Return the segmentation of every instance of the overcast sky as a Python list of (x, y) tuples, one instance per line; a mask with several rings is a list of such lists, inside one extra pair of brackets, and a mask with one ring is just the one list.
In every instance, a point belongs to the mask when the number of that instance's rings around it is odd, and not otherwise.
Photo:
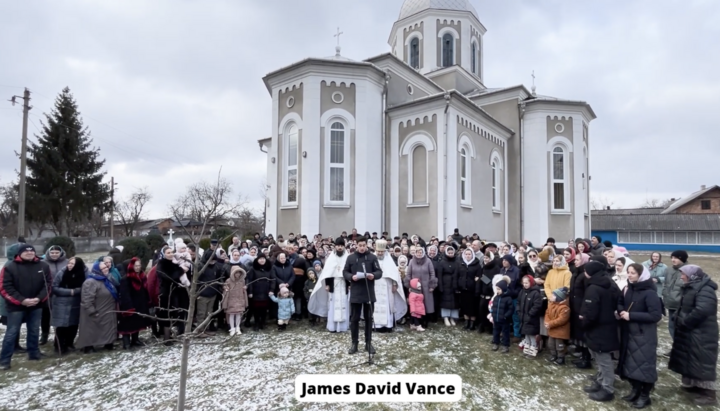
[[(213, 179), (222, 165), (224, 175), (233, 181), (236, 192), (246, 194), (254, 207), (261, 208), (260, 187), (266, 173), (265, 158), (255, 141), (271, 135), (271, 99), (261, 79), (267, 73), (307, 57), (333, 56), (337, 26), (342, 29), (342, 54), (357, 61), (389, 51), (387, 39), (403, 0), (203, 1), (165, 0), (92, 1), (88, 0), (40, 1), (3, 1), (0, 6), (0, 184), (15, 178), (19, 161), (12, 151), (19, 151), (22, 120), (21, 111), (4, 100), (28, 87), (33, 93), (30, 139), (35, 140), (42, 119), (63, 87), (70, 87), (106, 163), (108, 178), (114, 175), (120, 198), (145, 185), (152, 190), (151, 217), (162, 216), (184, 187), (196, 181)], [(720, 184), (720, 136), (717, 125), (720, 114), (720, 49), (720, 2), (713, 0), (664, 1), (471, 0), (488, 31), (485, 37), (485, 85), (492, 88), (531, 83), (530, 73), (535, 70), (539, 94), (589, 101), (599, 118), (590, 124), (591, 196), (625, 207), (639, 206), (648, 198), (683, 197), (703, 185)]]

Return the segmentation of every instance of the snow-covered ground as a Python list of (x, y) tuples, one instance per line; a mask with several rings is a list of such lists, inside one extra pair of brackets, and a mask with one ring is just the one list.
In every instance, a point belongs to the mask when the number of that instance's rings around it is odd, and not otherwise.
[[(505, 409), (509, 410), (564, 409), (586, 410), (624, 408), (621, 399), (609, 404), (598, 404), (588, 400), (581, 390), (589, 371), (577, 370), (571, 366), (559, 367), (546, 362), (543, 356), (526, 360), (517, 348), (505, 355), (490, 351), (490, 336), (464, 332), (458, 327), (447, 329), (441, 324), (433, 325), (424, 333), (409, 332), (406, 327), (392, 334), (373, 334), (377, 349), (376, 366), (358, 365), (366, 358), (361, 353), (351, 356), (346, 353), (349, 343), (349, 333), (331, 334), (321, 328), (309, 328), (306, 323), (290, 325), (288, 332), (279, 333), (274, 328), (256, 333), (250, 331), (220, 345), (194, 345), (191, 350), (190, 373), (188, 384), (188, 408), (195, 410), (242, 410), (301, 409), (315, 410), (358, 409), (437, 409), (444, 410)], [(154, 346), (133, 352), (113, 351), (86, 355), (72, 354), (60, 359), (49, 357), (40, 362), (27, 362), (22, 356), (14, 356), (12, 370), (0, 374), (0, 409), (27, 410), (165, 410), (174, 408), (179, 374), (180, 347)], [(458, 374), (463, 378), (463, 400), (458, 404), (300, 404), (294, 400), (294, 380), (297, 375), (306, 373), (341, 374), (393, 373)], [(679, 377), (668, 371), (666, 359), (659, 358), (660, 380), (652, 399), (668, 409), (692, 409), (689, 400), (679, 392)], [(661, 323), (663, 341), (659, 351), (667, 350), (666, 325)], [(618, 382), (616, 386), (622, 395), (629, 389), (626, 383)]]

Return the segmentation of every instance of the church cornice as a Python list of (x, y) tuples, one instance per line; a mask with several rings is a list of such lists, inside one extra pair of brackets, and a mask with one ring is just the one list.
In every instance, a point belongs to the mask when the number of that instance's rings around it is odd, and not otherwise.
[(588, 123), (597, 118), (597, 117), (591, 106), (586, 102), (582, 101), (564, 100), (555, 99), (544, 97), (546, 98), (530, 99), (523, 101), (526, 107), (526, 111), (546, 111), (549, 113), (571, 113), (569, 114), (581, 113), (585, 121)]
[(388, 39), (388, 44), (392, 45), (394, 37), (395, 37), (399, 28), (407, 26), (408, 27), (414, 26), (415, 23), (428, 18), (439, 19), (448, 21), (462, 19), (468, 19), (471, 23), (477, 27), (476, 31), (479, 31), (483, 36), (487, 31), (487, 29), (470, 11), (434, 9), (426, 9), (418, 13), (406, 17), (394, 23)]
[(499, 89), (486, 91), (477, 95), (467, 95), (476, 105), (483, 106), (510, 100), (517, 100), (522, 101), (527, 99), (532, 93), (523, 85), (518, 85), (516, 86), (508, 87)]
[(387, 68), (397, 73), (401, 76), (410, 81), (414, 80), (418, 83), (424, 84), (424, 87), (419, 84), (421, 90), (429, 94), (443, 91), (444, 89), (426, 76), (413, 69), (397, 57), (388, 52), (380, 55), (369, 58), (363, 61), (371, 63), (382, 69)]
[(272, 91), (275, 86), (293, 81), (299, 78), (313, 75), (324, 76), (322, 75), (350, 78), (374, 80), (378, 85), (384, 84), (384, 78), (385, 74), (383, 70), (371, 63), (365, 62), (361, 62), (315, 58), (308, 58), (301, 61), (279, 69), (272, 72), (263, 77), (263, 80), (269, 93), (272, 95)]

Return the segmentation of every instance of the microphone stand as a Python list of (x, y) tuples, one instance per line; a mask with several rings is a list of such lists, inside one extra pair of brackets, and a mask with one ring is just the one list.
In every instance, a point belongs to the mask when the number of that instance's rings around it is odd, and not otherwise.
[[(371, 328), (370, 337), (372, 340), (372, 333), (374, 330), (374, 306), (371, 300), (369, 289), (369, 287), (366, 270), (365, 263), (362, 263), (363, 271), (365, 276), (364, 281), (365, 279), (366, 288), (368, 299), (368, 303), (370, 307), (370, 319), (365, 318), (365, 322), (371, 321)], [(371, 342), (366, 341), (366, 348), (368, 352), (368, 361), (362, 364), (374, 365), (373, 356), (369, 349)]]

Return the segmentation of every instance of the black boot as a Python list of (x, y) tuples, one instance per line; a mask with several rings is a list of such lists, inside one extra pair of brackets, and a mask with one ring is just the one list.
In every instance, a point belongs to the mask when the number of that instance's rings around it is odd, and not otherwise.
[(650, 393), (653, 388), (654, 384), (650, 383), (641, 383), (640, 386), (639, 396), (632, 404), (633, 407), (639, 409), (644, 408), (650, 405), (651, 403), (650, 397)]
[(559, 366), (565, 365), (565, 357), (559, 357), (553, 362), (557, 365), (561, 365)]
[(641, 395), (641, 391), (642, 383), (634, 382), (636, 381), (631, 381), (632, 388), (629, 394), (627, 395), (622, 397), (623, 400), (630, 403), (634, 403), (640, 396)]
[(39, 345), (46, 345), (48, 341), (49, 337), (49, 333), (47, 332), (42, 332), (41, 337), (39, 343)]
[(145, 343), (139, 339), (139, 333), (136, 333), (131, 335), (131, 346), (134, 347), (144, 347), (145, 345)]
[(698, 394), (698, 397), (694, 399), (694, 404), (700, 406), (717, 406), (718, 404), (717, 398), (715, 390), (702, 389)]
[(466, 319), (465, 322), (464, 330), (470, 330), (471, 325), (471, 321), (468, 319)]
[(582, 356), (579, 360), (573, 361), (573, 364), (579, 369), (591, 369), (592, 367), (591, 360), (591, 356), (588, 348), (583, 346), (582, 351)]
[(358, 344), (357, 342), (353, 342), (349, 350), (348, 349), (348, 354), (354, 354), (358, 352)]
[(114, 344), (112, 343), (108, 343), (110, 344), (105, 344), (104, 347), (106, 350), (110, 351), (114, 349)]
[(122, 335), (122, 346), (123, 350), (129, 350), (131, 346), (130, 337), (130, 335), (124, 334), (126, 335)]
[(614, 394), (607, 391), (603, 388), (600, 388), (600, 390), (596, 392), (590, 393), (588, 397), (592, 400), (594, 401), (601, 402), (605, 402), (612, 401), (614, 398)]
[(470, 325), (469, 330), (474, 331), (476, 329), (475, 325), (475, 321), (471, 320), (470, 323)]
[(595, 393), (603, 389), (602, 387), (595, 379), (590, 386), (587, 386), (583, 387), (583, 391), (587, 393)]
[(376, 352), (374, 348), (371, 343), (366, 343), (365, 350), (367, 352), (374, 355)]
[(88, 347), (84, 347), (83, 349), (83, 353), (87, 354), (95, 352), (95, 351), (94, 347), (90, 346)]

